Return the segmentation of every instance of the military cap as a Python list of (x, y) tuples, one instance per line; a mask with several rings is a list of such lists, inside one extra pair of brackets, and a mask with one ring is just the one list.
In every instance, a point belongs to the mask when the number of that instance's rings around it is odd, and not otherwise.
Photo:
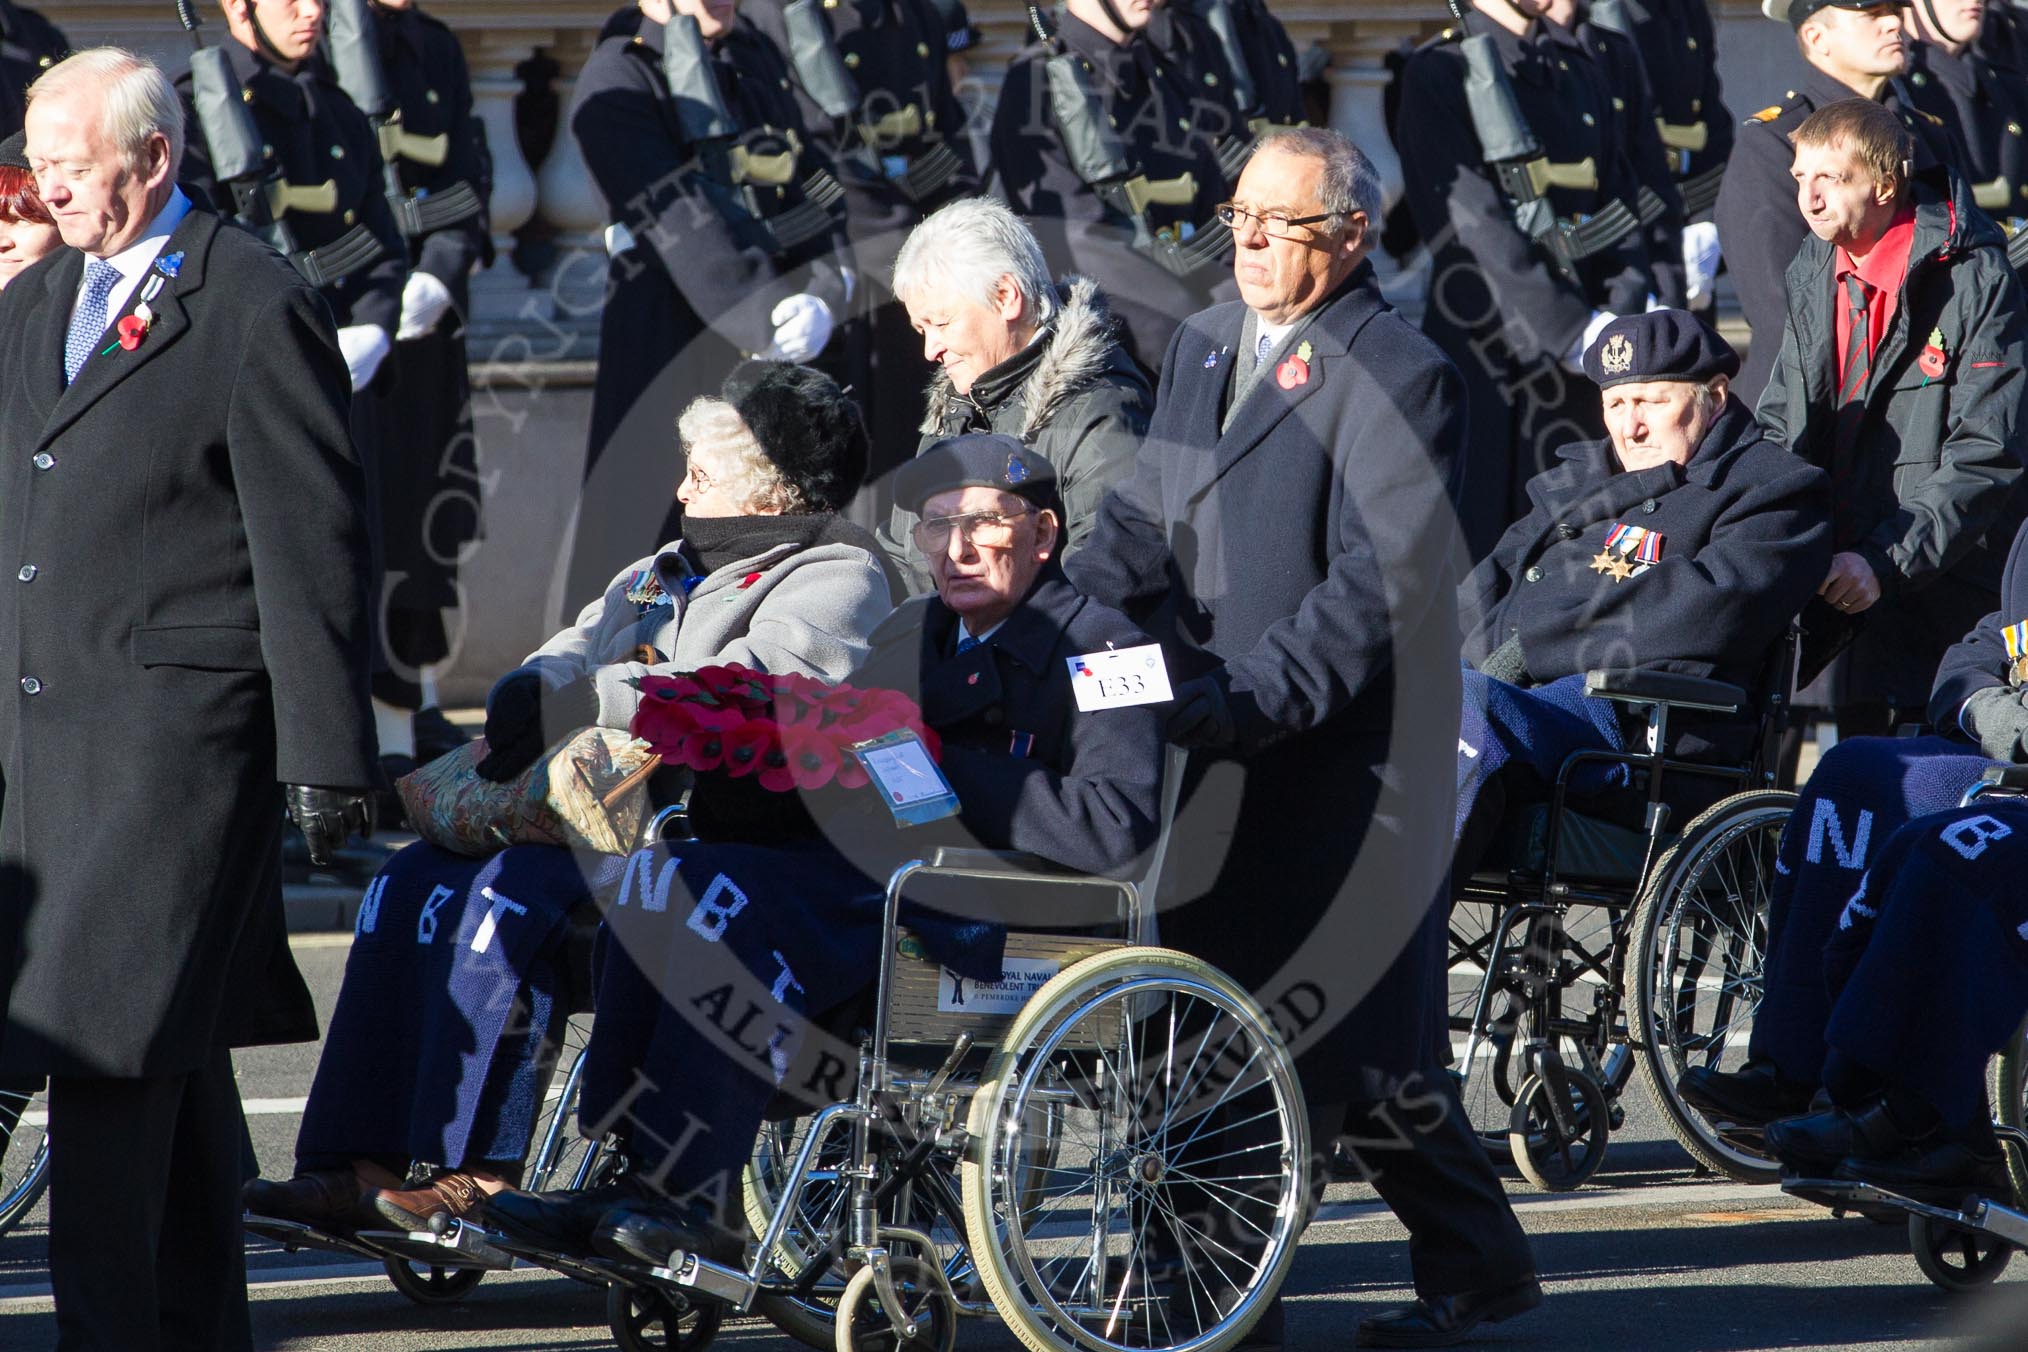
[[(1856, 10), (1864, 10), (1880, 4), (1883, 0), (1762, 0), (1761, 7), (1764, 16), (1777, 21), (1785, 21), (1795, 28), (1799, 28), (1803, 22), (1822, 9), (1835, 7)], [(1889, 0), (1899, 8), (1905, 0)]]
[(31, 168), (25, 156), (25, 132), (18, 131), (0, 142), (0, 167), (14, 168), (26, 171)]
[(1616, 319), (1604, 327), (1582, 357), (1584, 373), (1602, 389), (1632, 381), (1706, 381), (1717, 375), (1736, 376), (1740, 366), (1738, 355), (1723, 338), (1688, 311), (1666, 308)]
[(895, 500), (902, 509), (920, 513), (923, 502), (937, 494), (969, 486), (991, 487), (1023, 497), (1040, 508), (1061, 510), (1055, 467), (1044, 457), (1014, 437), (1003, 433), (967, 433), (939, 440), (901, 468), (895, 475)]

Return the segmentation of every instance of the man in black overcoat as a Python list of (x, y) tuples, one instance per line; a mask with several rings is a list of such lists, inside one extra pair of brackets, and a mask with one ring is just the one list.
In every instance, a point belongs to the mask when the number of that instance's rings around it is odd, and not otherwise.
[[(321, 859), (365, 813), (373, 745), (367, 705), (367, 554), (361, 470), (346, 429), (348, 382), (326, 307), (282, 259), (175, 188), (183, 131), (176, 94), (159, 69), (124, 52), (99, 48), (58, 65), (36, 85), (27, 117), (27, 153), (68, 246), (24, 273), (0, 297), (1, 556), (11, 583), (0, 599), (0, 1002), (0, 1079), (49, 1076), (52, 1274), (60, 1348), (136, 1352), (249, 1349), (238, 1197), (243, 1130), (229, 1049), (316, 1037), (314, 1009), (287, 947), (279, 879), (285, 803)], [(123, 95), (149, 112), (144, 136), (116, 143), (105, 110)]]
[(1411, 1232), (1417, 1303), (1361, 1325), (1369, 1345), (1439, 1345), (1540, 1301), (1529, 1249), (1442, 1067), (1444, 927), (1431, 905), (1445, 885), (1451, 765), (1460, 697), (1456, 641), (1454, 496), (1464, 433), (1464, 391), (1455, 367), (1382, 300), (1367, 257), (1381, 194), (1371, 162), (1340, 133), (1302, 128), (1266, 136), (1241, 177), (1235, 202), (1236, 277), (1243, 299), (1188, 318), (1166, 354), (1154, 418), (1132, 475), (1115, 489), (1069, 573), (1082, 590), (1147, 625), (1168, 643), (1177, 691), (1168, 737), (1191, 752), (1160, 896), (1162, 942), (1204, 956), (1250, 987), (1290, 1034), (1320, 1144), (1346, 1131), (1354, 1154)]
[(36, 11), (11, 0), (0, 0), (0, 134), (11, 134), (21, 127), (27, 87), (45, 70), (69, 51), (69, 43), (58, 27)]

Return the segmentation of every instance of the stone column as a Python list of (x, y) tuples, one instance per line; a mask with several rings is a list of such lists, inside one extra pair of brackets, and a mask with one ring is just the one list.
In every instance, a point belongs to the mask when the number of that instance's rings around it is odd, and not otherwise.
[(595, 342), (606, 277), (606, 256), (603, 234), (606, 222), (604, 207), (568, 122), (577, 77), (595, 42), (595, 32), (582, 30), (559, 34), (547, 51), (559, 70), (553, 82), (558, 108), (558, 125), (548, 153), (537, 174), (537, 215), (555, 231), (556, 256), (547, 291), (558, 343), (570, 350), (547, 355), (559, 360), (568, 355), (588, 354)]
[(524, 86), (514, 69), (532, 54), (531, 35), (503, 29), (476, 29), (461, 31), (471, 75), (475, 113), (485, 127), (493, 164), (494, 183), (489, 205), (495, 262), (473, 279), (471, 331), (481, 344), (473, 350), (474, 360), (481, 359), (486, 336), (498, 336), (519, 326), (518, 312), (528, 293), (528, 280), (513, 267), (514, 233), (533, 217), (537, 199), (536, 182), (519, 144), (514, 105)]

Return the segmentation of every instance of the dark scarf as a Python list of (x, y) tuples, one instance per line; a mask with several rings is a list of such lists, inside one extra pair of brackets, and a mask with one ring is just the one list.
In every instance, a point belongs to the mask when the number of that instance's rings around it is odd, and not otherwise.
[(681, 549), (697, 572), (708, 574), (726, 566), (752, 559), (786, 543), (800, 550), (816, 544), (837, 517), (833, 512), (784, 515), (748, 515), (717, 517), (685, 516)]

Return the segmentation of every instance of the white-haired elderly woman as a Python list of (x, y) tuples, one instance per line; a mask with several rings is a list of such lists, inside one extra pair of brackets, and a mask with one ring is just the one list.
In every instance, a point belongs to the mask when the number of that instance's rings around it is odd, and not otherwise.
[[(1086, 537), (1104, 493), (1131, 468), (1155, 401), (1147, 379), (1117, 339), (1115, 321), (1096, 282), (1078, 276), (1053, 284), (1041, 247), (1027, 225), (1000, 201), (973, 197), (944, 206), (912, 231), (898, 254), (893, 287), (923, 339), (926, 358), (940, 367), (929, 388), (919, 451), (948, 437), (974, 431), (1012, 434), (1056, 466), (1067, 517), (1065, 555), (1073, 554)], [(916, 594), (930, 590), (927, 563), (909, 546), (912, 517), (896, 510), (880, 539)]]
[[(294, 1177), (247, 1184), (249, 1211), (330, 1228), (423, 1226), (440, 1211), (460, 1216), (519, 1175), (554, 1052), (552, 1033), (575, 1004), (597, 897), (621, 861), (584, 861), (554, 846), (518, 846), (476, 861), (416, 843), (395, 855), (369, 889), (299, 1136)], [(640, 701), (635, 678), (728, 663), (840, 682), (870, 654), (869, 636), (893, 608), (893, 586), (872, 535), (837, 515), (864, 479), (868, 445), (857, 408), (827, 375), (788, 363), (748, 362), (733, 372), (718, 399), (698, 399), (681, 414), (683, 536), (621, 573), (577, 619), (496, 684), (489, 701), (481, 776), (511, 779), (565, 734), (590, 724), (627, 728)], [(424, 1187), (401, 1191), (411, 1159), (441, 1166)]]

